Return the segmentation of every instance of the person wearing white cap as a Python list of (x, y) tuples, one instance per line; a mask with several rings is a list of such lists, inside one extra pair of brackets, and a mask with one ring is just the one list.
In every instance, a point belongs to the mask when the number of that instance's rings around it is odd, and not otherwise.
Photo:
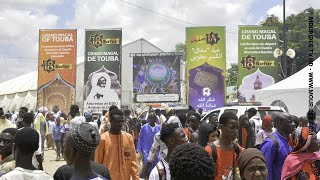
[(34, 129), (38, 131), (39, 133), (40, 131), (40, 125), (41, 123), (46, 121), (45, 118), (45, 116), (48, 111), (48, 109), (47, 108), (42, 106), (43, 107), (38, 108), (38, 114), (36, 116), (35, 120), (33, 124), (34, 125)]
[(170, 107), (168, 107), (164, 110), (166, 110), (166, 117), (167, 121), (171, 116), (174, 116), (174, 109)]

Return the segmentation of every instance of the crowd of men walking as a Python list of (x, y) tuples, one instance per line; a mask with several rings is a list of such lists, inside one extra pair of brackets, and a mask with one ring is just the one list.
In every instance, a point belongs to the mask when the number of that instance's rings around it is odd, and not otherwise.
[[(29, 113), (27, 108), (21, 107), (18, 115), (7, 115), (0, 108), (0, 179), (11, 180), (45, 180), (49, 179), (62, 180), (139, 180), (139, 178), (154, 180), (207, 180), (244, 179), (248, 180), (259, 179), (277, 180), (292, 179), (320, 179), (320, 162), (319, 145), (316, 133), (316, 128), (308, 129), (308, 121), (306, 117), (299, 118), (284, 112), (261, 118), (257, 116), (257, 110), (253, 108), (248, 109), (245, 114), (238, 117), (230, 112), (223, 113), (219, 118), (213, 115), (209, 116), (208, 121), (200, 121), (202, 116), (201, 110), (196, 111), (190, 108), (189, 112), (176, 114), (174, 110), (168, 107), (163, 115), (159, 109), (150, 109), (146, 120), (142, 122), (129, 110), (120, 110), (116, 105), (103, 112), (103, 116), (96, 123), (91, 112), (85, 112), (82, 117), (78, 105), (72, 105), (68, 114), (61, 112), (56, 105), (50, 113), (46, 107), (40, 107), (37, 114)], [(44, 141), (48, 147), (56, 150), (56, 160), (65, 160), (67, 164), (58, 168), (53, 177), (45, 173), (42, 165), (45, 149)]]

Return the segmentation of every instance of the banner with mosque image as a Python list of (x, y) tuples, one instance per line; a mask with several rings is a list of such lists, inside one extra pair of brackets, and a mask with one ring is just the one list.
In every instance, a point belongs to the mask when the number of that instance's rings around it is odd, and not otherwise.
[(122, 29), (111, 29), (109, 30), (86, 30), (85, 35), (85, 61), (84, 84), (84, 112), (89, 111), (96, 113), (100, 113), (104, 110), (108, 110), (111, 105), (116, 105), (120, 109), (121, 95), (121, 76), (121, 59)]
[(133, 92), (135, 95), (135, 102), (178, 102), (180, 99), (180, 65), (181, 61), (182, 53), (176, 52), (166, 52), (162, 53), (139, 53), (133, 54)]
[(58, 106), (59, 110), (65, 112), (69, 112), (69, 107), (73, 104), (75, 99), (76, 73), (77, 32), (77, 30), (69, 30), (39, 30), (39, 51), (38, 70), (37, 93), (37, 107), (45, 106), (51, 111), (54, 106)]
[(255, 91), (272, 85), (278, 81), (278, 59), (275, 57), (279, 56), (276, 49), (279, 48), (278, 41), (279, 43), (278, 32), (277, 27), (265, 26), (239, 26), (238, 57), (238, 90), (237, 94), (239, 102), (256, 102)]
[(191, 27), (186, 29), (186, 48), (187, 70), (187, 77), (188, 81), (187, 92), (189, 105), (196, 109), (202, 108), (204, 113), (217, 108), (225, 106), (225, 85), (226, 63), (226, 48), (225, 27)]

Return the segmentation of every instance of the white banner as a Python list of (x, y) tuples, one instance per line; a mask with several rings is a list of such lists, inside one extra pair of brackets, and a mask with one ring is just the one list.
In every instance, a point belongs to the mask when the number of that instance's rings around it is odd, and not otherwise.
[(175, 102), (179, 101), (179, 94), (136, 94), (136, 102)]

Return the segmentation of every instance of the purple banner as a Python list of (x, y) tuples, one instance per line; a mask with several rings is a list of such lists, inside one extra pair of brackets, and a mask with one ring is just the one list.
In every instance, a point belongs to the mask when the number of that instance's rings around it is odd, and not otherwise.
[(189, 102), (192, 107), (196, 109), (202, 108), (205, 113), (219, 107), (224, 107), (224, 78), (222, 74), (222, 69), (212, 66), (205, 62), (203, 65), (190, 69), (189, 74), (190, 72), (189, 81)]

